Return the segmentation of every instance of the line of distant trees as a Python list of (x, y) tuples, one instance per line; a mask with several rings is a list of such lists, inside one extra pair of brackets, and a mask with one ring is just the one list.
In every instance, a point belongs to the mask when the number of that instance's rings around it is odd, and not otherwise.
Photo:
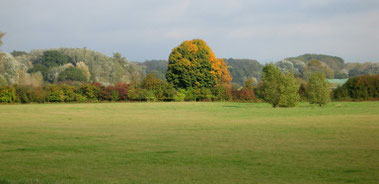
[[(119, 53), (114, 53), (112, 57), (84, 48), (59, 48), (61, 49), (33, 50), (31, 52), (15, 51), (8, 53), (0, 52), (0, 84), (6, 85), (19, 84), (31, 84), (35, 86), (42, 85), (45, 83), (57, 83), (66, 80), (70, 80), (86, 82), (98, 82), (108, 86), (119, 82), (130, 83), (136, 80), (141, 80), (148, 74), (153, 74), (161, 79), (166, 80), (166, 74), (168, 67), (168, 60), (151, 60), (143, 62), (136, 62), (128, 61)], [(281, 69), (279, 70), (292, 72), (296, 78), (301, 78), (307, 81), (307, 75), (315, 71), (323, 72), (328, 79), (341, 79), (368, 74), (374, 75), (379, 73), (379, 63), (344, 63), (344, 59), (333, 56), (310, 54), (306, 54), (301, 56), (289, 58), (273, 63)], [(230, 58), (224, 60), (232, 78), (231, 85), (237, 87), (242, 87), (245, 82), (250, 79), (258, 82), (261, 78), (264, 65), (255, 60), (247, 59), (236, 59)]]
[[(304, 70), (302, 77), (298, 77), (292, 70), (285, 70), (276, 64), (268, 64), (263, 67), (259, 81), (249, 78), (245, 81), (241, 87), (231, 85), (232, 78), (225, 61), (217, 58), (207, 44), (201, 40), (191, 40), (183, 42), (171, 52), (167, 66), (167, 70), (164, 76), (151, 73), (139, 80), (137, 78), (128, 82), (118, 82), (113, 85), (108, 85), (98, 82), (90, 82), (91, 74), (88, 66), (83, 62), (75, 62), (67, 56), (56, 50), (45, 51), (35, 62), (33, 66), (28, 72), (33, 73), (38, 72), (44, 80), (58, 80), (51, 83), (45, 83), (41, 85), (27, 84), (20, 84), (6, 85), (5, 81), (0, 87), (0, 103), (35, 103), (74, 102), (79, 103), (94, 102), (147, 101), (225, 101), (248, 102), (269, 102), (275, 107), (294, 107), (301, 101), (305, 101), (322, 106), (332, 99), (337, 100), (376, 100), (379, 96), (379, 75), (365, 75), (351, 78), (343, 85), (332, 91), (330, 85), (327, 81), (328, 69), (317, 60), (310, 60)], [(49, 71), (55, 67), (61, 67), (61, 72), (50, 77)], [(119, 63), (126, 63), (125, 59), (116, 54), (113, 59)]]
[[(173, 84), (149, 74), (142, 82), (129, 84), (121, 83), (106, 86), (99, 83), (87, 83), (67, 81), (61, 82), (57, 84), (49, 84), (37, 87), (29, 85), (22, 85), (18, 84), (0, 87), (0, 103), (54, 103), (58, 102), (69, 103), (104, 102), (139, 102), (146, 101), (150, 102), (165, 101), (223, 101), (246, 102), (268, 102), (272, 104), (276, 107), (290, 107), (294, 106), (299, 102), (309, 102), (320, 105), (328, 103), (331, 99), (337, 101), (352, 101), (375, 100), (379, 100), (379, 75), (365, 75), (351, 78), (343, 85), (331, 91), (329, 85), (321, 73), (315, 73), (310, 77), (309, 82), (300, 84), (296, 79), (289, 74), (280, 73), (276, 71), (269, 73), (264, 73), (264, 78), (265, 82), (262, 81), (257, 85), (251, 80), (246, 81), (242, 88), (238, 89), (234, 88), (227, 88), (220, 86), (213, 88), (197, 88), (175, 89)], [(267, 70), (272, 70), (273, 66), (269, 66)]]
[[(0, 52), (0, 103), (7, 103), (84, 102), (113, 101), (227, 101), (250, 102), (269, 102), (275, 107), (292, 107), (301, 101), (307, 101), (321, 106), (329, 102), (331, 97), (335, 100), (370, 100), (377, 99), (378, 85), (378, 63), (352, 64), (348, 65), (339, 57), (309, 54), (283, 60), (263, 66), (254, 60), (222, 59), (217, 58), (211, 49), (203, 40), (196, 39), (184, 42), (172, 50), (168, 61), (162, 60), (155, 60), (139, 63), (127, 61), (120, 53), (116, 53), (111, 57), (86, 49), (71, 49), (67, 48), (44, 50), (34, 50), (29, 53), (21, 51), (15, 51), (10, 54)], [(326, 79), (335, 78), (337, 74), (342, 78), (351, 77), (345, 85), (332, 89)]]
[[(296, 57), (287, 58), (274, 63), (277, 66), (283, 71), (289, 71), (293, 73), (296, 78), (307, 79), (307, 75), (315, 71), (322, 71), (328, 79), (344, 79), (368, 74), (372, 75), (379, 74), (379, 62), (353, 63), (345, 63), (343, 59), (338, 57), (325, 55), (311, 54), (306, 54)], [(232, 86), (241, 87), (246, 81), (251, 79), (257, 81), (261, 80), (262, 70), (264, 66), (255, 60), (249, 59), (238, 59), (231, 58), (223, 60), (227, 63), (232, 79)], [(155, 74), (162, 79), (165, 79), (165, 75), (167, 71), (168, 60), (149, 60), (139, 64), (144, 67), (147, 74), (151, 73)]]

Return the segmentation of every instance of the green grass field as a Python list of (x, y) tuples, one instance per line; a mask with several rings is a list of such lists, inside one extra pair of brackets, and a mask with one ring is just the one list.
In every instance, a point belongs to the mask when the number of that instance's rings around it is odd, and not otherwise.
[(267, 104), (229, 103), (197, 103), (123, 103), (0, 105), (0, 183), (170, 183), (347, 183), (379, 183), (379, 102), (341, 103), (330, 103), (324, 109), (304, 103), (295, 108), (273, 108)]

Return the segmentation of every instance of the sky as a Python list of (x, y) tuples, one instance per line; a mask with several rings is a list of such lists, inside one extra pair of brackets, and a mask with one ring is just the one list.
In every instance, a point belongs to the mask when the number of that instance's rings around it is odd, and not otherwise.
[(105, 53), (110, 56), (115, 52), (119, 52), (129, 60), (136, 61), (141, 61), (153, 59), (167, 59), (172, 49), (179, 45), (185, 40), (189, 40), (197, 38), (205, 40), (219, 58), (241, 58), (256, 59), (261, 62), (277, 61), (288, 57), (301, 55), (307, 53), (324, 54), (343, 57), (346, 62), (356, 62), (379, 61), (379, 0), (373, 0), (0, 0), (0, 31), (6, 32), (1, 49), (7, 52), (15, 50), (29, 51), (33, 49), (42, 49), (66, 47), (75, 48), (86, 48)]

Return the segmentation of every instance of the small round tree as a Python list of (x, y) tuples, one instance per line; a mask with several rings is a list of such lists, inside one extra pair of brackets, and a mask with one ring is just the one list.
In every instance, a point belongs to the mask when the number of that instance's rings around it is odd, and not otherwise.
[(196, 39), (189, 41), (185, 41), (180, 45), (173, 49), (169, 57), (168, 69), (166, 75), (167, 81), (173, 83), (175, 88), (180, 88), (184, 89), (189, 88), (213, 88), (217, 85), (222, 84), (226, 84), (230, 83), (231, 79), (226, 63), (221, 59), (217, 59), (215, 55), (208, 45), (202, 40)]
[(298, 92), (299, 90), (300, 85), (297, 82), (292, 73), (286, 73), (284, 74), (280, 84), (280, 89), (279, 93), (280, 97), (278, 104), (281, 107), (292, 107), (296, 106), (299, 102), (300, 100), (300, 96)]
[(314, 72), (316, 73), (312, 73), (309, 78), (307, 90), (308, 99), (311, 104), (317, 104), (320, 106), (321, 106), (330, 102), (330, 91), (328, 82), (324, 74), (320, 72)]
[(275, 107), (279, 106), (280, 107), (292, 107), (296, 106), (300, 99), (298, 92), (299, 86), (296, 81), (292, 73), (287, 73), (285, 74), (280, 71), (280, 69), (273, 64), (268, 64), (263, 68), (262, 77), (262, 90), (261, 94), (266, 102), (271, 103)]

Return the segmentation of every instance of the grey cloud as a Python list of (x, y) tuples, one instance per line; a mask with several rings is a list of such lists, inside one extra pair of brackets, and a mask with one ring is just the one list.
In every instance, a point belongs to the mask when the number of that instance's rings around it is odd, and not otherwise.
[(110, 55), (114, 52), (122, 52), (128, 59), (141, 61), (147, 59), (167, 59), (171, 49), (179, 44), (184, 40), (199, 38), (206, 40), (218, 57), (254, 58), (262, 61), (277, 60), (290, 56), (306, 53), (323, 53), (341, 56), (348, 61), (379, 61), (378, 45), (379, 37), (379, 2), (372, 0), (309, 0), (305, 1), (299, 0), (187, 0), (141, 0), (137, 1), (127, 0), (67, 0), (63, 1), (53, 0), (18, 0), (2, 0), (0, 8), (0, 30), (7, 32), (3, 47), (5, 51), (63, 47), (87, 47)]

